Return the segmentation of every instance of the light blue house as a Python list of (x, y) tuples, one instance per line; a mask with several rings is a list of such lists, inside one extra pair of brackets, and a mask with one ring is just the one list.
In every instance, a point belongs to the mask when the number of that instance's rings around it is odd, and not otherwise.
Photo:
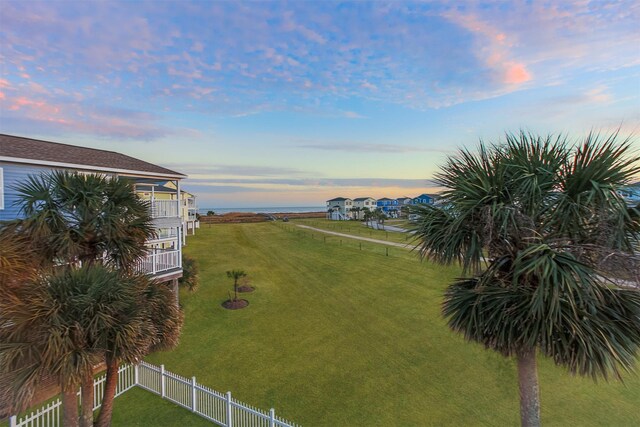
[(631, 184), (624, 187), (619, 190), (619, 194), (623, 197), (629, 206), (640, 206), (640, 182)]
[[(395, 201), (389, 198), (384, 197), (376, 200), (376, 207), (386, 213), (390, 210), (393, 209), (393, 202)], [(397, 201), (396, 204), (397, 206)]]
[(428, 194), (424, 193), (414, 198), (413, 199), (413, 203), (416, 204), (435, 204), (437, 197), (437, 195), (433, 194)]
[[(23, 182), (31, 175), (37, 175), (55, 170), (76, 171), (82, 173), (96, 173), (116, 177), (125, 177), (131, 179), (139, 197), (149, 201), (154, 224), (157, 231), (157, 238), (147, 241), (148, 254), (138, 265), (139, 270), (150, 274), (159, 282), (171, 282), (177, 290), (177, 279), (182, 277), (182, 250), (185, 219), (181, 217), (183, 211), (180, 198), (180, 181), (187, 176), (182, 174), (138, 159), (114, 152), (2, 134), (0, 134), (0, 221), (19, 218), (21, 213), (17, 204), (17, 193), (14, 187)], [(156, 197), (155, 191), (175, 191), (175, 197)]]

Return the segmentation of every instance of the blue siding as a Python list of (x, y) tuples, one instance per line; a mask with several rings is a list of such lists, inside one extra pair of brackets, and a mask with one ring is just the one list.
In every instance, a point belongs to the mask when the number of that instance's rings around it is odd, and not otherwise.
[(10, 220), (18, 218), (20, 214), (19, 208), (16, 204), (17, 199), (15, 190), (13, 187), (26, 180), (29, 175), (37, 175), (51, 170), (51, 168), (31, 165), (24, 165), (0, 162), (0, 166), (3, 170), (4, 209), (0, 209), (0, 221), (5, 220)]

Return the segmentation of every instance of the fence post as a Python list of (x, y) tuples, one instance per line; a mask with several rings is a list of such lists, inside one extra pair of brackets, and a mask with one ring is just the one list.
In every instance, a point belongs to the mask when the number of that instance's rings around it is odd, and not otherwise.
[(137, 364), (135, 365), (134, 366), (134, 379), (135, 385), (138, 385), (139, 383), (139, 365)]
[(226, 427), (233, 427), (232, 412), (232, 408), (231, 401), (232, 403), (231, 393), (229, 390), (226, 395), (227, 399), (226, 398), (227, 405), (226, 409), (227, 415), (227, 422)]
[(155, 274), (156, 272), (156, 266), (157, 258), (155, 250), (154, 251), (152, 255), (152, 273)]
[(12, 427), (16, 427), (17, 425), (17, 417), (16, 415), (12, 415), (9, 420), (9, 426)]
[(165, 396), (165, 368), (163, 364), (160, 366), (161, 384), (161, 397), (164, 398)]
[(269, 417), (270, 415), (269, 422), (269, 426), (271, 427), (275, 427), (275, 412), (274, 408), (271, 408), (270, 410)]
[(194, 376), (193, 375), (191, 384), (192, 388), (192, 411), (195, 412), (197, 411), (197, 396), (196, 381), (196, 377)]

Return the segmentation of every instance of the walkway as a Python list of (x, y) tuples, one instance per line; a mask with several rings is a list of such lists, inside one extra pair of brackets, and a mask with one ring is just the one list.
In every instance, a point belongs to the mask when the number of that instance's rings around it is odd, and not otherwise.
[(394, 232), (405, 233), (409, 232), (409, 230), (399, 227), (391, 225), (382, 225), (382, 228), (378, 228), (380, 227), (377, 222), (373, 221), (374, 222), (366, 222), (365, 225), (366, 227), (379, 230), (392, 231)]
[(356, 236), (349, 234), (342, 233), (330, 231), (301, 224), (294, 224), (298, 227), (315, 231), (327, 234), (359, 240), (367, 241), (368, 242), (409, 249), (411, 250), (417, 247), (413, 245), (393, 242), (364, 237)]

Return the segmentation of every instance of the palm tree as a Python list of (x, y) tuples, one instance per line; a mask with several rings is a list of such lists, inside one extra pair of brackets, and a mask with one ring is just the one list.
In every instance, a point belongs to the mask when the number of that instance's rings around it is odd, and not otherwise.
[(369, 209), (365, 208), (364, 210), (363, 219), (367, 227), (369, 226), (369, 222), (371, 218), (371, 212)]
[(182, 260), (183, 276), (179, 280), (179, 284), (187, 287), (190, 292), (194, 292), (197, 290), (199, 283), (199, 270), (197, 261), (193, 258), (187, 255), (183, 254), (182, 256)]
[(228, 277), (233, 279), (234, 281), (234, 301), (238, 301), (238, 282), (240, 278), (247, 276), (246, 272), (242, 270), (232, 270), (226, 272), (227, 276)]
[[(145, 241), (155, 235), (148, 203), (137, 197), (130, 182), (122, 178), (112, 178), (95, 174), (87, 175), (62, 171), (53, 172), (29, 177), (25, 183), (17, 187), (18, 199), (24, 218), (5, 224), (3, 228), (13, 230), (32, 242), (38, 242), (41, 257), (49, 266), (58, 265), (58, 270), (83, 265), (101, 264), (117, 268), (125, 272), (133, 270), (138, 260), (146, 254)], [(93, 373), (87, 373), (81, 387), (84, 402), (93, 402)], [(92, 425), (93, 420), (93, 409), (90, 403), (82, 406), (84, 426)]]
[(355, 214), (353, 217), (355, 218), (353, 219), (359, 220), (359, 214), (362, 209), (362, 208), (356, 206), (351, 208), (351, 212)]
[[(80, 268), (63, 269), (50, 276), (41, 278), (38, 282), (7, 288), (0, 305), (3, 315), (0, 319), (0, 350), (3, 371), (13, 373), (12, 384), (18, 395), (29, 391), (44, 376), (56, 376), (62, 386), (64, 425), (78, 426), (77, 389), (89, 375), (93, 387), (93, 366), (101, 360), (107, 360), (107, 374), (102, 405), (97, 424), (107, 427), (110, 423), (117, 380), (119, 362), (135, 363), (151, 351), (173, 347), (176, 343), (182, 323), (182, 313), (176, 304), (166, 303), (172, 300), (172, 290), (166, 286), (156, 284), (144, 275), (129, 274), (123, 277), (122, 271), (112, 270), (97, 264), (88, 264)], [(93, 408), (93, 396), (83, 395), (83, 408)], [(88, 423), (83, 414), (82, 425), (91, 425), (94, 417)]]
[[(43, 378), (50, 377), (58, 378), (62, 391), (64, 426), (78, 426), (78, 404), (76, 395), (79, 385), (89, 376), (93, 380), (93, 366), (100, 360), (101, 350), (97, 348), (88, 333), (88, 328), (93, 320), (93, 314), (96, 310), (87, 294), (87, 286), (103, 286), (109, 278), (89, 266), (80, 270), (62, 269), (49, 276), (41, 277), (20, 286), (2, 287), (3, 297), (0, 301), (0, 310), (3, 314), (0, 318), (0, 348), (2, 372), (11, 374), (10, 386), (20, 408), (29, 401), (34, 389)], [(93, 396), (82, 396), (88, 404), (83, 406), (93, 407)]]
[(443, 264), (461, 262), (467, 276), (450, 285), (445, 294), (443, 312), (453, 330), (506, 356), (515, 356), (518, 370), (521, 420), (523, 426), (540, 425), (536, 352), (543, 354), (574, 373), (607, 379), (611, 375), (621, 378), (622, 372), (630, 370), (636, 359), (640, 342), (640, 290), (616, 286), (611, 280), (617, 273), (607, 258), (631, 259), (637, 249), (640, 225), (632, 219), (616, 190), (640, 171), (640, 159), (630, 154), (630, 140), (617, 142), (617, 134), (604, 137), (590, 133), (580, 144), (572, 144), (564, 137), (540, 137), (522, 133), (516, 135), (508, 134), (503, 146), (480, 143), (477, 154), (464, 149), (449, 160), (437, 176), (439, 184), (447, 189), (442, 193), (443, 209), (424, 205), (413, 210), (420, 215), (416, 229), (421, 256)]
[(137, 363), (150, 352), (169, 349), (177, 345), (183, 321), (183, 314), (177, 304), (167, 302), (173, 300), (173, 290), (168, 286), (155, 283), (143, 274), (130, 274), (111, 283), (111, 288), (104, 286), (92, 289), (92, 298), (100, 303), (100, 307), (108, 307), (108, 315), (104, 315), (94, 322), (90, 333), (105, 351), (107, 369), (102, 406), (96, 423), (98, 427), (110, 427), (118, 378), (118, 370), (120, 363)]
[(44, 243), (42, 247), (45, 257), (53, 262), (61, 260), (67, 263), (100, 263), (123, 269), (131, 269), (140, 258), (146, 254), (145, 241), (153, 237), (155, 233), (148, 203), (137, 197), (130, 182), (124, 178), (112, 178), (95, 174), (86, 175), (64, 171), (55, 171), (39, 175), (31, 176), (22, 184), (17, 187), (18, 202), (25, 218), (13, 221), (30, 240)]
[(384, 222), (386, 218), (386, 215), (382, 209), (378, 208), (374, 213), (374, 217), (376, 220), (377, 225), (376, 226), (379, 230), (379, 226), (382, 225), (382, 229), (384, 230)]

